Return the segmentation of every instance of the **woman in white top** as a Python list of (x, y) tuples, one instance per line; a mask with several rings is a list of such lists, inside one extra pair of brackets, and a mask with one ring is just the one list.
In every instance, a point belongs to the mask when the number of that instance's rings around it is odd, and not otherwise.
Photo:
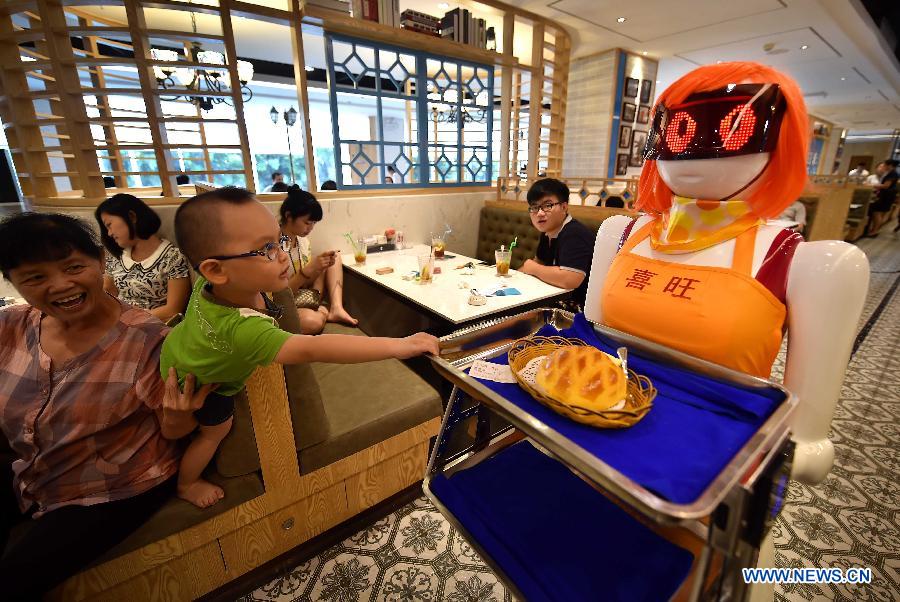
[(292, 273), (288, 283), (295, 294), (302, 289), (313, 289), (328, 299), (328, 307), (320, 306), (314, 309), (306, 306), (298, 308), (302, 332), (306, 334), (318, 334), (324, 329), (326, 322), (337, 322), (354, 326), (359, 322), (343, 308), (343, 274), (340, 256), (334, 249), (314, 256), (311, 251), (308, 236), (323, 217), (322, 207), (312, 194), (293, 184), (279, 210), (282, 232), (292, 238), (289, 254)]
[(95, 216), (100, 228), (102, 242), (107, 251), (104, 287), (106, 291), (127, 303), (147, 310), (161, 320), (166, 321), (185, 310), (190, 293), (190, 267), (185, 257), (174, 244), (157, 235), (161, 222), (157, 214), (141, 200), (129, 194), (117, 194), (103, 202), (95, 211)]

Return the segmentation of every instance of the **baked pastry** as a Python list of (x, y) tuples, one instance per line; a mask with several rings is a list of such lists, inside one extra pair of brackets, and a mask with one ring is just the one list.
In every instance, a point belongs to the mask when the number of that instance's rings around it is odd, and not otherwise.
[(567, 346), (558, 349), (545, 357), (538, 367), (535, 381), (536, 387), (543, 394), (562, 403), (595, 411), (618, 409), (623, 408), (627, 392), (627, 379), (619, 360), (593, 347), (585, 346)]

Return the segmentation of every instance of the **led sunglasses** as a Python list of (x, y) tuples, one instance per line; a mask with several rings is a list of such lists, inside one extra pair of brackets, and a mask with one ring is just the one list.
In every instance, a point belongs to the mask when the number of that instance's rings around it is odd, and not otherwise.
[(644, 158), (651, 160), (674, 160), (718, 158), (773, 151), (775, 147), (786, 106), (786, 101), (777, 84), (731, 84), (718, 90), (692, 94), (682, 103), (669, 107), (658, 105), (644, 151)]

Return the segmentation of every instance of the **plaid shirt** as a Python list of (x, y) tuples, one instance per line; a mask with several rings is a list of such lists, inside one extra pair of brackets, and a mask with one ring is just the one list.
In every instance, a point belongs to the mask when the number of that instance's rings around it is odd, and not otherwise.
[(27, 305), (0, 310), (0, 426), (14, 453), (14, 486), (23, 513), (36, 504), (35, 517), (64, 505), (90, 505), (135, 496), (166, 480), (177, 471), (180, 454), (176, 442), (164, 439), (154, 410), (162, 401), (164, 386), (158, 367), (160, 348), (167, 330), (161, 322), (144, 311), (122, 303), (121, 318), (93, 349), (51, 369), (51, 360), (40, 348), (40, 311)]

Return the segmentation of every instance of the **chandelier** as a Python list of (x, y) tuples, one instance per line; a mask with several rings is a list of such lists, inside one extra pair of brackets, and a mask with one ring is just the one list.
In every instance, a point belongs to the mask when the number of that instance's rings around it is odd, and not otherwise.
[[(430, 90), (427, 94), (427, 98), (435, 103), (431, 105), (431, 117), (434, 122), (441, 123), (484, 123), (487, 117), (487, 109), (455, 104), (459, 101), (459, 96), (456, 90), (445, 86)], [(472, 95), (463, 93), (463, 102), (472, 102)], [(445, 109), (438, 109), (438, 103), (444, 104)]]
[[(195, 92), (209, 91), (215, 93), (228, 92), (230, 88), (225, 58), (222, 52), (203, 50), (199, 43), (193, 42), (189, 51), (188, 61), (211, 66), (204, 68), (177, 67), (180, 55), (175, 49), (151, 48), (151, 56), (154, 60), (173, 63), (173, 65), (154, 65), (153, 72), (159, 86), (165, 90), (174, 89), (175, 95), (162, 100), (177, 100), (182, 98), (195, 104), (202, 110), (207, 111), (212, 109), (215, 105), (224, 103), (232, 106), (231, 98), (227, 96), (178, 95), (176, 89), (180, 86)], [(254, 74), (253, 64), (245, 60), (236, 60), (242, 100), (246, 103), (252, 98), (252, 91), (248, 86)], [(191, 12), (192, 31), (196, 34), (197, 30), (195, 13)], [(220, 70), (212, 66), (221, 66)]]
[(432, 119), (437, 122), (455, 123), (460, 122), (464, 124), (472, 122), (479, 123), (484, 123), (486, 119), (487, 113), (486, 109), (474, 109), (466, 107), (452, 107), (446, 110), (438, 110), (437, 106), (432, 106)]

